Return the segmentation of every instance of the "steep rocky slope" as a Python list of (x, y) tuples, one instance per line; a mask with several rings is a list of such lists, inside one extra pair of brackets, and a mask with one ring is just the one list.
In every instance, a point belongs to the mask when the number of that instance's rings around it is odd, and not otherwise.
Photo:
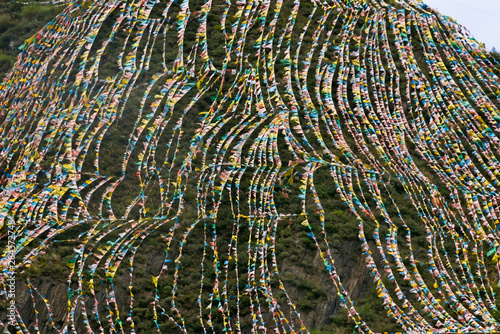
[(429, 331), (494, 332), (499, 326), (497, 293), (499, 289), (498, 199), (500, 114), (499, 65), (461, 26), (418, 1), (324, 1), (80, 0), (66, 3), (63, 12), (30, 39), (0, 87), (0, 200), (2, 289), (0, 325), (8, 331), (40, 332), (215, 333), (398, 331), (423, 333)]

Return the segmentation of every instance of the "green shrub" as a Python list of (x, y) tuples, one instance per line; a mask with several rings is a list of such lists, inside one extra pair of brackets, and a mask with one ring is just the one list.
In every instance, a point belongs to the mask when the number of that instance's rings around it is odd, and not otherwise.
[(30, 4), (22, 7), (21, 15), (23, 18), (31, 21), (37, 19), (39, 13), (43, 11), (42, 6), (41, 6), (37, 4)]
[(3, 74), (7, 72), (13, 67), (16, 57), (13, 55), (6, 54), (4, 53), (0, 53), (0, 81), (5, 75)]
[(1, 33), (7, 30), (11, 24), (11, 19), (9, 15), (5, 14), (1, 14), (0, 17), (0, 33)]

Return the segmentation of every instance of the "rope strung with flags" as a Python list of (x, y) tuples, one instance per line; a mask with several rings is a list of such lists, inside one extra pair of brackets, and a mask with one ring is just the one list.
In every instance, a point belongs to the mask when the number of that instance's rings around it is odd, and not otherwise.
[[(308, 333), (309, 329), (284, 280), (276, 247), (280, 225), (296, 220), (307, 231), (329, 279), (330, 286), (358, 332), (372, 332), (335, 265), (333, 255), (334, 242), (324, 224), (330, 214), (318, 189), (317, 172), (327, 170), (331, 187), (355, 220), (364, 262), (386, 314), (405, 332), (491, 332), (498, 329), (496, 292), (499, 286), (499, 183), (500, 85), (498, 64), (462, 26), (419, 1), (331, 0), (258, 1), (184, 0), (95, 0), (91, 1), (46, 1), (64, 5), (64, 11), (22, 46), (15, 66), (0, 85), (0, 222), (5, 241), (9, 224), (15, 228), (16, 246), (15, 272), (23, 271), (61, 241), (58, 236), (86, 226), (72, 241), (73, 253), (67, 261), (67, 299), (58, 301), (42, 293), (30, 278), (25, 283), (37, 318), (24, 320), (17, 304), (14, 329), (27, 333), (31, 322), (39, 333), (41, 309), (48, 314), (48, 327), (58, 332), (134, 332), (138, 321), (153, 321), (158, 332), (166, 322), (185, 333), (191, 328), (184, 314), (196, 312), (203, 332), (271, 331)], [(150, 319), (141, 319), (134, 304), (136, 258), (150, 238), (160, 238), (165, 252), (156, 271), (151, 276)], [(195, 312), (182, 302), (183, 260), (195, 239), (198, 243)], [(3, 246), (0, 299), (9, 300), (10, 259), (7, 246)], [(417, 251), (411, 219), (425, 232), (425, 252)], [(69, 304), (63, 327), (54, 322), (53, 304)], [(299, 213), (278, 203), (279, 195), (298, 203)], [(415, 215), (410, 217), (400, 198), (408, 200)], [(402, 191), (395, 197), (389, 183), (396, 183)], [(128, 291), (119, 288), (118, 278), (127, 280)], [(220, 222), (229, 219), (230, 230), (220, 230)], [(296, 191), (282, 190), (295, 181)], [(0, 322), (3, 329), (12, 329), (7, 322)]]

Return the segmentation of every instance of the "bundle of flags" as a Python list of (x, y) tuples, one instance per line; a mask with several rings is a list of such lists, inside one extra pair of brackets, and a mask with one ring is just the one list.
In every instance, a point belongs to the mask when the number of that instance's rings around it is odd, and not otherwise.
[[(176, 303), (183, 253), (194, 230), (204, 230), (197, 303), (202, 331), (215, 331), (215, 320), (226, 332), (242, 331), (241, 298), (250, 298), (251, 332), (308, 332), (305, 320), (282, 279), (276, 252), (278, 226), (296, 218), (313, 241), (331, 282), (330, 286), (359, 332), (371, 332), (370, 323), (364, 320), (333, 260), (332, 241), (324, 227), (327, 214), (314, 177), (319, 169), (328, 169), (331, 186), (355, 219), (364, 260), (382, 307), (403, 332), (492, 332), (499, 328), (495, 292), (500, 279), (499, 207), (500, 86), (498, 64), (462, 26), (419, 1), (332, 0), (258, 1), (252, 0), (220, 3), (210, 0), (195, 4), (188, 0), (95, 0), (66, 2), (65, 10), (23, 45), (17, 63), (0, 85), (0, 222), (5, 232), (13, 226), (16, 232), (16, 271), (21, 271), (58, 242), (57, 235), (85, 225), (89, 227), (75, 239), (74, 256), (68, 259), (67, 314), (63, 328), (56, 328), (49, 300), (30, 281), (26, 281), (36, 313), (35, 330), (39, 331), (37, 294), (44, 302), (52, 328), (58, 332), (76, 331), (75, 320), (82, 317), (87, 332), (100, 329), (135, 332), (134, 295), (134, 260), (145, 240), (167, 225), (169, 232), (162, 236), (165, 253), (161, 268), (151, 278), (153, 320), (158, 331), (168, 321), (184, 332), (188, 331), (182, 306)], [(301, 204), (299, 214), (276, 205), (277, 186), (295, 179), (299, 192), (290, 194)], [(119, 313), (114, 277), (124, 266), (129, 273), (129, 313)], [(9, 252), (6, 246), (1, 258), (1, 298), (8, 301)], [(233, 223), (230, 239), (221, 248), (217, 228), (224, 211)], [(415, 219), (425, 234), (425, 255), (415, 251), (412, 230)], [(246, 244), (248, 271), (238, 270), (239, 244)], [(103, 270), (108, 286), (104, 298), (95, 291)], [(26, 320), (16, 308), (16, 330), (28, 332)], [(171, 274), (173, 283), (167, 296), (159, 286)], [(402, 190), (396, 197), (389, 187), (392, 182)], [(400, 195), (411, 203), (411, 210), (402, 206)], [(236, 293), (230, 292), (235, 279), (230, 271), (236, 272)], [(222, 51), (210, 34), (219, 35)], [(211, 12), (223, 13), (214, 22)], [(224, 56), (214, 62), (213, 53)], [(271, 283), (277, 276), (278, 289)], [(235, 302), (237, 313), (229, 310)]]

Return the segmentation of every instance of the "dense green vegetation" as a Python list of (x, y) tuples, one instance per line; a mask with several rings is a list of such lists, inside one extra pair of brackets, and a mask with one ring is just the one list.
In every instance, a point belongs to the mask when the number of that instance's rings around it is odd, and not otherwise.
[[(228, 262), (228, 277), (234, 279), (228, 285), (230, 315), (237, 312), (235, 299), (239, 297), (242, 332), (250, 330), (252, 322), (250, 309), (255, 305), (245, 293), (250, 262), (247, 247), (259, 227), (250, 228), (247, 220), (234, 221), (231, 210), (236, 201), (224, 190), (216, 222), (208, 219), (195, 225), (182, 252), (182, 264), (171, 266), (154, 287), (151, 277), (159, 273), (168, 243), (169, 258), (176, 258), (182, 245), (180, 236), (197, 218), (197, 186), (194, 178), (184, 188), (185, 211), (179, 221), (180, 231), (172, 241), (167, 238), (173, 226), (173, 221), (166, 222), (145, 239), (134, 244), (140, 246), (134, 256), (134, 278), (130, 283), (132, 253), (126, 255), (114, 278), (110, 278), (101, 266), (94, 272), (83, 270), (83, 292), (88, 309), (92, 307), (90, 279), (94, 281), (100, 315), (108, 313), (104, 301), (111, 288), (115, 290), (119, 315), (112, 318), (124, 322), (133, 293), (135, 329), (137, 333), (149, 333), (156, 330), (152, 305), (158, 293), (163, 309), (170, 310), (173, 300), (186, 318), (175, 320), (184, 322), (189, 332), (202, 333), (201, 315), (205, 322), (210, 313), (204, 306), (198, 314), (198, 302), (205, 306), (211, 303), (211, 288), (216, 280), (214, 246), (220, 251), (218, 263)], [(308, 215), (310, 227), (303, 226), (301, 217), (277, 221), (275, 251), (282, 282), (312, 334), (351, 333), (355, 326), (340, 303), (337, 292), (318, 256), (318, 247), (309, 232), (319, 235), (324, 227), (340, 275), (347, 281), (358, 282), (349, 288), (358, 312), (375, 332), (397, 332), (401, 328), (388, 317), (377, 295), (376, 287), (365, 265), (359, 239), (359, 221), (337, 192), (328, 169), (323, 167), (314, 173), (315, 187), (326, 214), (323, 227), (318, 213)], [(112, 224), (91, 220), (58, 235), (48, 248), (20, 273), (19, 277), (41, 287), (41, 294), (46, 295), (62, 286), (65, 290), (75, 248), (85, 239), (85, 233), (95, 224), (101, 232), (110, 232), (105, 238), (86, 245), (89, 250), (109, 245), (135, 221), (155, 221), (161, 208), (158, 183), (154, 183), (148, 190), (147, 212), (136, 205), (124, 220), (119, 219)], [(101, 139), (98, 172), (113, 180), (122, 177), (122, 161), (130, 135), (142, 118), (137, 116), (147, 84), (153, 75), (173, 66), (178, 55), (176, 47), (163, 48), (160, 42), (153, 47), (149, 68), (138, 75), (137, 83), (121, 113)], [(36, 4), (0, 3), (0, 79), (11, 68), (21, 45), (56, 15), (64, 7)], [(412, 254), (419, 259), (426, 259), (428, 249), (425, 226), (400, 180), (386, 176), (379, 181), (383, 203), (394, 203), (385, 208), (397, 224), (401, 224), (400, 213), (411, 231)], [(188, 142), (194, 135), (200, 113), (207, 111), (215, 100), (228, 107), (214, 91), (207, 93), (183, 115), (196, 93), (193, 89), (179, 100), (171, 112), (175, 120), (184, 117), (182, 127), (184, 141), (177, 151), (166, 148), (168, 136), (160, 137), (155, 159), (158, 166), (176, 156), (187, 157)], [(93, 217), (99, 217), (111, 206), (116, 217), (122, 217), (140, 189), (140, 181), (131, 175), (137, 172), (133, 162), (138, 160), (138, 153), (133, 151), (127, 170), (127, 176), (102, 208), (100, 200), (105, 189), (100, 187), (89, 200), (87, 209)], [(300, 166), (272, 189), (278, 214), (301, 214), (302, 208), (298, 199), (304, 166)], [(215, 4), (208, 18), (209, 48), (214, 66), (219, 69), (224, 63), (224, 36), (219, 20), (222, 10), (221, 2)], [(101, 81), (98, 86), (118, 72), (117, 59), (127, 35), (123, 30), (119, 30), (101, 60), (98, 76)], [(384, 251), (388, 252), (384, 237), (390, 232), (383, 216), (369, 217), (364, 212), (357, 212), (365, 222), (364, 230), (369, 244), (375, 249), (374, 231), (381, 236)], [(408, 145), (416, 166), (437, 186), (444, 197), (449, 197), (450, 191), (428, 163), (415, 152), (415, 145), (409, 140)], [(91, 49), (89, 59), (97, 58), (97, 50), (110, 34), (118, 14), (114, 12), (105, 22)], [(97, 149), (93, 141), (83, 163), (81, 184), (96, 173), (95, 161)], [(311, 2), (300, 1), (300, 14), (295, 22), (297, 31), (305, 30), (313, 10)], [(186, 30), (184, 57), (189, 58), (199, 24), (193, 19)], [(238, 265), (225, 254), (235, 228), (239, 228)], [(293, 159), (281, 133), (277, 139), (279, 153), (283, 166), (288, 166)], [(244, 204), (248, 199), (253, 169), (241, 178), (239, 200)], [(52, 298), (56, 311), (53, 320), (57, 329), (66, 324), (66, 305), (57, 305), (57, 299)], [(49, 170), (61, 152), (57, 147), (47, 152), (41, 168)], [(280, 59), (275, 66), (277, 84), (283, 90), (286, 60)], [(276, 275), (269, 278), (269, 285), (277, 292), (275, 296), (283, 301), (287, 298)], [(258, 27), (254, 27), (247, 33), (245, 51), (249, 52), (259, 35)], [(397, 70), (403, 74), (404, 69), (394, 44), (395, 36), (388, 32)], [(211, 314), (215, 333), (222, 332), (222, 316), (215, 309)], [(424, 280), (432, 280), (429, 259), (418, 264)], [(160, 316), (159, 324), (162, 332), (173, 333), (180, 330)], [(369, 193), (369, 184), (361, 180), (353, 192), (360, 198)], [(305, 56), (314, 43), (307, 34), (301, 45), (300, 57)], [(333, 27), (333, 44), (339, 44), (343, 27), (340, 21)], [(417, 60), (431, 80), (432, 75), (426, 67), (422, 49), (415, 49)], [(224, 141), (225, 131), (236, 123), (230, 120), (214, 138), (214, 142)], [(446, 235), (441, 241), (445, 249), (453, 252), (453, 240)], [(165, 32), (165, 40), (176, 40), (177, 32), (173, 23), (171, 29)], [(49, 180), (45, 174), (37, 177), (37, 189), (43, 189)], [(229, 11), (226, 28), (236, 21), (236, 10), (234, 6)], [(276, 24), (279, 32), (286, 27), (288, 15), (282, 15)], [(409, 248), (401, 247), (401, 256), (411, 268)], [(374, 198), (366, 197), (366, 203), (373, 212), (379, 212)], [(326, 51), (327, 65), (332, 66), (335, 55), (331, 48)], [(354, 138), (346, 136), (347, 143), (355, 152), (360, 153)], [(246, 64), (263, 70), (264, 66), (255, 59), (247, 59)], [(310, 197), (306, 202), (307, 212), (316, 212), (314, 200)], [(76, 216), (79, 206), (75, 201), (69, 209), (68, 217)], [(203, 238), (217, 234), (217, 242), (209, 247)], [(192, 12), (200, 11), (202, 1), (191, 1)], [(70, 90), (76, 77), (76, 64), (68, 79)], [(410, 300), (420, 312), (425, 313), (415, 296), (411, 295)], [(297, 51), (299, 39), (297, 34), (292, 37), (292, 52)], [(2, 172), (14, 170), (16, 159), (12, 159), (11, 166), (0, 166)], [(294, 311), (286, 304), (282, 312), (294, 319)], [(59, 66), (53, 77), (59, 80), (66, 68)], [(152, 96), (161, 92), (161, 85), (155, 85), (148, 94)], [(34, 312), (31, 300), (23, 311), (28, 316)], [(175, 124), (168, 123), (164, 133), (175, 133)], [(37, 246), (46, 235), (42, 234), (31, 243), (30, 248)], [(310, 74), (307, 79), (308, 86), (315, 87), (315, 76)], [(353, 32), (364, 36), (361, 21)], [(397, 241), (405, 245), (404, 232), (400, 230)], [(495, 272), (494, 262), (487, 260), (488, 271)], [(404, 280), (400, 286), (405, 292), (412, 287)], [(422, 39), (414, 29), (410, 34), (417, 42)], [(160, 18), (161, 8), (151, 13), (151, 18)], [(178, 13), (180, 4), (175, 2), (169, 10)], [(385, 267), (382, 259), (376, 254), (375, 259), (379, 267)], [(292, 4), (288, 3), (281, 11), (290, 14)], [(208, 151), (210, 159), (216, 154), (214, 144)], [(70, 285), (75, 288), (79, 279), (74, 274)], [(144, 134), (137, 143), (139, 147), (147, 143)], [(50, 323), (42, 321), (43, 330), (50, 331)], [(346, 156), (338, 152), (341, 163), (348, 163)], [(193, 168), (203, 166), (199, 159), (193, 161)], [(48, 320), (48, 311), (40, 314), (40, 320)], [(111, 331), (111, 324), (104, 322), (104, 332)], [(236, 269), (240, 272), (239, 283), (234, 283)], [(318, 10), (313, 17), (316, 22), (323, 14)], [(18, 260), (29, 253), (27, 248), (18, 255)], [(240, 103), (234, 113), (242, 113), (244, 107)], [(241, 215), (248, 215), (248, 207), (242, 206)], [(7, 302), (1, 302), (0, 311), (6, 311)], [(353, 92), (348, 90), (349, 103), (353, 103)], [(92, 318), (89, 322), (94, 329), (99, 324)], [(103, 263), (89, 255), (89, 262)], [(453, 263), (448, 267), (458, 271), (459, 265)], [(258, 138), (254, 132), (248, 141), (252, 142)], [(79, 318), (77, 328), (83, 328), (83, 320)], [(391, 286), (391, 282), (384, 276), (384, 285)], [(271, 254), (266, 254), (269, 264), (273, 261)], [(314, 141), (313, 133), (307, 133), (308, 139)], [(225, 83), (221, 90), (227, 91), (229, 84)], [(149, 106), (153, 100), (149, 97), (145, 105)], [(499, 55), (493, 52), (493, 57), (499, 61)], [(177, 270), (179, 281), (173, 280)], [(318, 57), (313, 57), (313, 69)], [(227, 69), (237, 69), (233, 63)], [(215, 297), (214, 305), (222, 299)], [(49, 213), (46, 207), (40, 214)], [(407, 89), (403, 81), (401, 91)], [(214, 199), (207, 207), (214, 207)], [(205, 278), (200, 276), (205, 267)], [(397, 270), (392, 262), (390, 269)], [(382, 65), (389, 71), (388, 63)], [(179, 165), (171, 173), (175, 175)], [(63, 101), (61, 109), (67, 107)]]
[(33, 1), (29, 4), (22, 4), (21, 2), (9, 1), (2, 1), (0, 4), (0, 81), (4, 77), (7, 72), (11, 69), (16, 59), (18, 53), (20, 52), (19, 47), (23, 44), (25, 40), (30, 38), (57, 15), (63, 8), (64, 6), (47, 4), (38, 4), (37, 1)]

